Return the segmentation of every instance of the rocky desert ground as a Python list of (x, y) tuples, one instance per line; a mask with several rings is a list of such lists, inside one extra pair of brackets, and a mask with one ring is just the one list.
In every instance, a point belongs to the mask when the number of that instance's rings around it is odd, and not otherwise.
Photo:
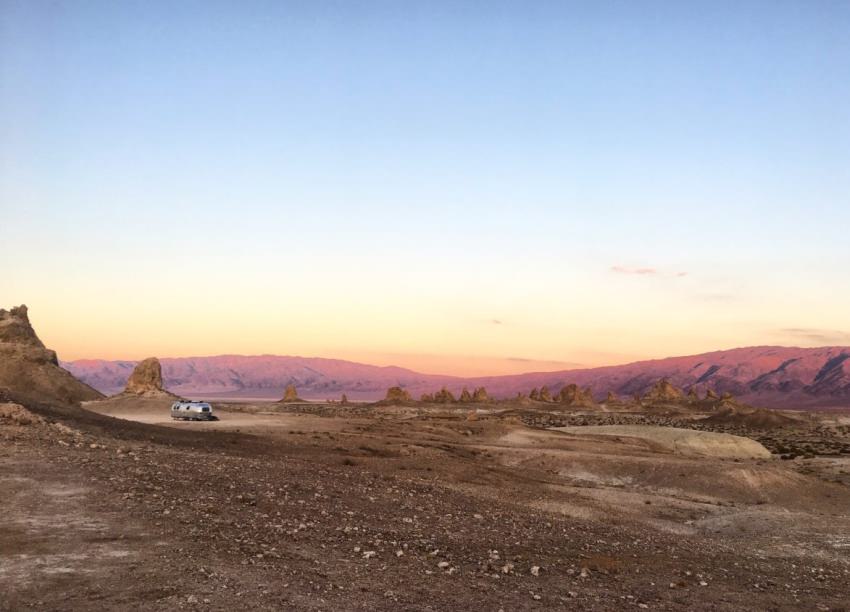
[(844, 610), (850, 602), (850, 414), (759, 411), (726, 398), (688, 398), (662, 380), (643, 401), (590, 402), (577, 390), (497, 402), (479, 393), (475, 402), (412, 401), (401, 389), (389, 392), (387, 401), (368, 404), (302, 402), (294, 391), (287, 402), (212, 403), (218, 421), (172, 421), (169, 408), (175, 397), (162, 389), (159, 363), (151, 359), (134, 373), (126, 391), (108, 399), (67, 377), (28, 329), (25, 311), (0, 312), (0, 363), (28, 376), (1, 378), (0, 421), (0, 610), (97, 610), (559, 610)]

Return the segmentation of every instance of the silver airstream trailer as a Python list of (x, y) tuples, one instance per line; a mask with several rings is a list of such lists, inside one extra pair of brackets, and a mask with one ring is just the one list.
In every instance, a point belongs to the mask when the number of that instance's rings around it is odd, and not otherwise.
[(171, 415), (173, 419), (186, 420), (215, 420), (211, 406), (208, 402), (194, 401), (175, 401), (171, 407)]

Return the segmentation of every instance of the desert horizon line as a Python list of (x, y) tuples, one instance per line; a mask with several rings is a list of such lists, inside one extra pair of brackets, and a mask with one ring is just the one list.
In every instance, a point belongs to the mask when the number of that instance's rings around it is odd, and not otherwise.
[[(358, 364), (379, 368), (393, 368), (424, 375), (463, 379), (500, 378), (562, 372), (577, 372), (648, 363), (680, 358), (690, 358), (734, 351), (741, 351), (762, 349), (788, 349), (809, 350), (850, 349), (850, 346), (838, 345), (828, 345), (804, 347), (795, 345), (765, 344), (757, 345), (738, 346), (684, 354), (667, 355), (662, 357), (652, 357), (595, 365), (578, 365), (574, 367), (530, 370), (516, 373), (464, 375), (421, 370), (392, 364), (383, 365), (359, 360), (297, 354), (263, 353), (252, 354), (232, 353), (222, 353), (203, 355), (167, 356), (153, 355), (132, 359), (81, 358), (75, 359), (60, 359), (60, 363), (104, 362), (135, 364), (153, 356), (160, 360), (186, 360), (230, 357), (251, 358), (261, 358), (265, 357), (333, 361)], [(551, 360), (527, 359), (534, 362), (546, 362)], [(489, 359), (511, 359), (509, 358), (485, 357)]]

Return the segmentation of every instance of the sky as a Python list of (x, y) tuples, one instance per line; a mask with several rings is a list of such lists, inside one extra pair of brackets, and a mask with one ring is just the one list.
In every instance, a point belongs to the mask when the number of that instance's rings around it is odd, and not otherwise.
[(0, 308), (26, 303), (40, 337), (64, 359), (266, 353), (340, 358), (448, 374), (495, 374), (601, 365), (750, 345), (850, 345), (850, 3), (842, 1), (657, 2), (61, 2), (0, 0)]

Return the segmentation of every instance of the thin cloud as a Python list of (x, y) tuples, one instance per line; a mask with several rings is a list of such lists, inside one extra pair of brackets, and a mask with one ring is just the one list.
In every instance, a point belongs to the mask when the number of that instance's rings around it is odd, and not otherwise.
[(547, 360), (517, 357), (506, 357), (505, 360), (510, 361), (524, 363), (531, 363), (545, 365), (551, 365), (563, 367), (576, 368), (583, 367), (584, 364), (572, 362), (553, 360)]
[(652, 267), (632, 267), (620, 265), (615, 265), (610, 267), (611, 272), (624, 275), (644, 276), (671, 277), (681, 278), (688, 275), (688, 271), (681, 271), (669, 273)]
[(490, 322), (495, 325), (502, 325), (503, 323), (501, 320), (497, 319), (492, 319)]
[(633, 268), (622, 266), (611, 266), (610, 270), (615, 273), (631, 275), (657, 275), (658, 271), (653, 268)]
[(721, 303), (731, 302), (737, 299), (736, 296), (730, 293), (704, 293), (696, 295), (698, 299), (706, 302)]
[(833, 330), (813, 328), (782, 328), (776, 333), (786, 338), (791, 338), (795, 341), (803, 341), (821, 344), (846, 344), (850, 343), (850, 333), (842, 330)]

